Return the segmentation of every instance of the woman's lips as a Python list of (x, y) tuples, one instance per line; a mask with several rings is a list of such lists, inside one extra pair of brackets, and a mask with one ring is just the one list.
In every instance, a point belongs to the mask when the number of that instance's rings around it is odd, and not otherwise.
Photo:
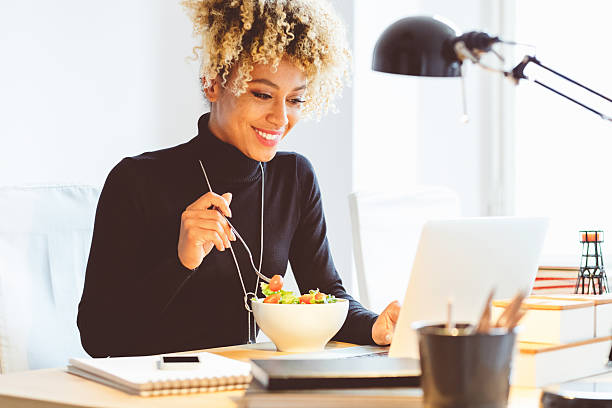
[(283, 133), (282, 131), (274, 131), (268, 130), (252, 127), (257, 138), (263, 145), (270, 147), (276, 146), (279, 142)]

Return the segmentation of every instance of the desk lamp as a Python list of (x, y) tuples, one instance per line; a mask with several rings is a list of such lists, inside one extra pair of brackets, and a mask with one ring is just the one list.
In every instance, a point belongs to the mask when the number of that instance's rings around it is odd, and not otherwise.
[[(480, 61), (481, 56), (491, 52), (503, 61), (503, 57), (491, 48), (496, 43), (517, 44), (477, 31), (473, 31), (463, 34), (439, 17), (414, 16), (401, 19), (389, 26), (382, 34), (375, 45), (372, 63), (372, 69), (376, 71), (405, 75), (435, 77), (461, 77), (461, 64), (467, 60), (485, 69), (501, 73), (517, 85), (521, 79), (529, 80), (571, 101), (596, 114), (605, 120), (612, 122), (612, 117), (604, 114), (536, 79), (530, 79), (524, 73), (526, 66), (532, 63), (566, 80), (611, 103), (611, 99), (575, 81), (544, 65), (534, 56), (527, 55), (509, 72), (487, 65)], [(464, 114), (465, 112), (465, 96), (464, 98)]]

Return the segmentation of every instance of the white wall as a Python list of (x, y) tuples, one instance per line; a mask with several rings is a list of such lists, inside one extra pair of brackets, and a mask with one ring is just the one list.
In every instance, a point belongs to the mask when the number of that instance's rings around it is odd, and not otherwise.
[[(486, 180), (490, 153), (491, 134), (488, 128), (490, 117), (490, 101), (486, 100), (486, 87), (490, 85), (489, 78), (495, 75), (466, 63), (464, 65), (467, 70), (466, 87), (469, 122), (465, 124), (460, 121), (461, 113), (461, 85), (459, 79), (447, 78), (420, 81), (419, 148), (418, 180), (424, 184), (441, 184), (449, 186), (458, 192), (461, 198), (464, 215), (475, 216), (487, 214), (488, 185)], [(428, 15), (439, 14), (451, 21), (463, 32), (482, 30), (496, 33), (488, 29), (485, 0), (467, 0), (459, 2), (452, 2), (445, 0), (421, 0), (421, 12)]]
[(110, 0), (100, 4), (87, 1), (61, 0), (60, 1), (2, 2), (0, 14), (0, 47), (3, 51), (0, 67), (0, 111), (4, 112), (0, 127), (3, 147), (0, 151), (0, 185), (31, 183), (70, 182), (100, 185), (113, 165), (125, 156), (178, 143), (194, 134), (197, 115), (202, 108), (194, 75), (194, 68), (183, 61), (190, 51), (190, 31), (188, 19), (176, 4), (165, 1), (130, 1)]
[[(338, 113), (330, 113), (319, 121), (312, 120), (300, 122), (283, 142), (281, 149), (297, 151), (310, 159), (316, 171), (322, 193), (324, 209), (328, 228), (328, 237), (335, 265), (343, 280), (345, 287), (354, 295), (354, 280), (352, 274), (352, 239), (347, 197), (352, 190), (353, 168), (353, 89), (349, 87), (344, 89), (342, 96), (337, 102)], [(347, 26), (347, 33), (351, 47), (353, 42), (353, 0), (334, 0), (332, 3)]]
[(355, 190), (385, 190), (415, 184), (417, 177), (417, 164), (418, 84), (419, 78), (375, 72), (371, 69), (373, 49), (381, 33), (391, 24), (400, 18), (417, 12), (419, 6), (413, 1), (381, 0), (374, 2), (358, 0), (355, 4), (354, 81), (354, 160), (353, 165)]
[[(177, 1), (157, 0), (109, 0), (102, 3), (77, 0), (59, 0), (51, 2), (38, 0), (29, 2), (3, 1), (0, 5), (0, 46), (2, 50), (0, 68), (0, 185), (55, 183), (83, 183), (101, 186), (111, 168), (123, 157), (178, 144), (195, 136), (197, 119), (204, 109), (197, 79), (198, 63), (186, 63), (194, 42), (189, 21)], [(351, 191), (352, 169), (352, 91), (348, 88), (339, 104), (340, 113), (329, 115), (320, 122), (299, 123), (282, 148), (302, 152), (313, 162), (319, 177), (329, 229), (329, 238), (336, 265), (347, 287), (351, 288), (351, 239), (346, 195)], [(353, 1), (335, 0), (338, 10), (347, 23), (352, 27)]]
[(414, 0), (410, 1), (380, 0), (373, 2), (357, 0), (356, 5), (356, 29), (355, 53), (357, 65), (355, 75), (355, 139), (354, 184), (357, 189), (393, 189), (419, 184), (448, 186), (460, 194), (464, 215), (482, 215), (487, 213), (491, 182), (487, 172), (491, 159), (490, 122), (489, 85), (487, 77), (491, 75), (473, 67), (469, 69), (466, 82), (469, 122), (463, 125), (460, 120), (462, 113), (460, 80), (456, 78), (427, 78), (375, 73), (370, 70), (373, 49), (378, 36), (392, 22), (411, 15), (439, 15), (451, 21), (462, 31), (489, 30), (495, 34), (495, 27), (491, 27), (491, 0), (468, 0), (457, 2), (446, 0)]

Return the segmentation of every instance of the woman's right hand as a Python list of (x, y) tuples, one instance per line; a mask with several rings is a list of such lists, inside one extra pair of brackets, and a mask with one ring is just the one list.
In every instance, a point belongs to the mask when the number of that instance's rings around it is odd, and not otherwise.
[(230, 247), (230, 241), (237, 240), (226, 219), (215, 209), (210, 209), (212, 205), (217, 208), (227, 217), (231, 217), (231, 211), (229, 207), (232, 197), (231, 193), (219, 195), (209, 191), (187, 207), (182, 214), (178, 246), (178, 258), (187, 269), (196, 269), (211, 251), (214, 245), (220, 252)]

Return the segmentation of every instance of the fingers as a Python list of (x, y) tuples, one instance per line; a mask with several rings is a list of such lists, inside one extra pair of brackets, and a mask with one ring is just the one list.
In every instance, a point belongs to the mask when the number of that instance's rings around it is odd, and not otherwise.
[(203, 228), (207, 228), (209, 227), (215, 230), (220, 234), (225, 235), (232, 241), (237, 240), (226, 218), (216, 210), (186, 210), (182, 216), (182, 223), (188, 227), (193, 226), (197, 226)]
[[(218, 236), (221, 240), (224, 248), (222, 250), (231, 247), (230, 240), (235, 242), (236, 238), (227, 221), (217, 210), (188, 210), (183, 213), (182, 228), (190, 232), (189, 237), (190, 241), (201, 241), (205, 238)], [(215, 232), (217, 235), (206, 234), (202, 234), (207, 231)]]
[(203, 229), (199, 229), (200, 237), (199, 241), (202, 241), (203, 244), (207, 242), (213, 242), (218, 251), (223, 251), (227, 248), (229, 248), (229, 241), (223, 239), (220, 234), (213, 230)]
[(187, 236), (189, 242), (194, 246), (201, 246), (205, 247), (209, 244), (213, 244), (219, 251), (223, 251), (231, 246), (229, 241), (223, 232), (220, 233), (213, 229), (209, 229), (201, 228), (196, 226), (189, 229)]
[(372, 328), (372, 338), (375, 343), (382, 346), (390, 344), (393, 336), (393, 328), (390, 328), (385, 324), (381, 322), (385, 319), (382, 314), (377, 318)]
[(225, 243), (221, 236), (217, 232), (213, 230), (204, 229), (196, 227), (193, 227), (188, 230), (186, 234), (187, 241), (189, 247), (205, 247), (209, 244), (213, 244), (219, 251), (224, 251), (226, 247), (225, 248)]
[(223, 250), (231, 246), (228, 235), (227, 236), (227, 231), (219, 222), (213, 221), (205, 221), (201, 222), (197, 228), (204, 233), (208, 232), (212, 232), (216, 233), (213, 237), (219, 237), (223, 244)]
[(385, 338), (385, 344), (390, 344), (392, 339), (393, 335), (399, 316), (401, 308), (400, 303), (396, 300), (389, 304), (383, 311), (385, 318), (385, 331), (386, 329)]
[(217, 194), (213, 192), (208, 192), (187, 207), (187, 210), (206, 210), (213, 206), (219, 209), (224, 216), (232, 218), (231, 211), (229, 205), (232, 197), (231, 193), (226, 193), (222, 196)]
[(228, 193), (230, 192), (223, 194), (222, 197), (227, 201), (228, 207), (231, 203), (232, 197), (232, 193)]
[(379, 345), (386, 345), (390, 344), (392, 339), (394, 330), (398, 319), (401, 308), (399, 301), (394, 301), (389, 304), (378, 317), (372, 328), (372, 337), (375, 343)]
[(390, 322), (394, 325), (395, 325), (399, 317), (399, 315), (401, 308), (400, 303), (396, 300), (392, 302), (383, 310), (382, 314), (386, 314), (387, 315)]

